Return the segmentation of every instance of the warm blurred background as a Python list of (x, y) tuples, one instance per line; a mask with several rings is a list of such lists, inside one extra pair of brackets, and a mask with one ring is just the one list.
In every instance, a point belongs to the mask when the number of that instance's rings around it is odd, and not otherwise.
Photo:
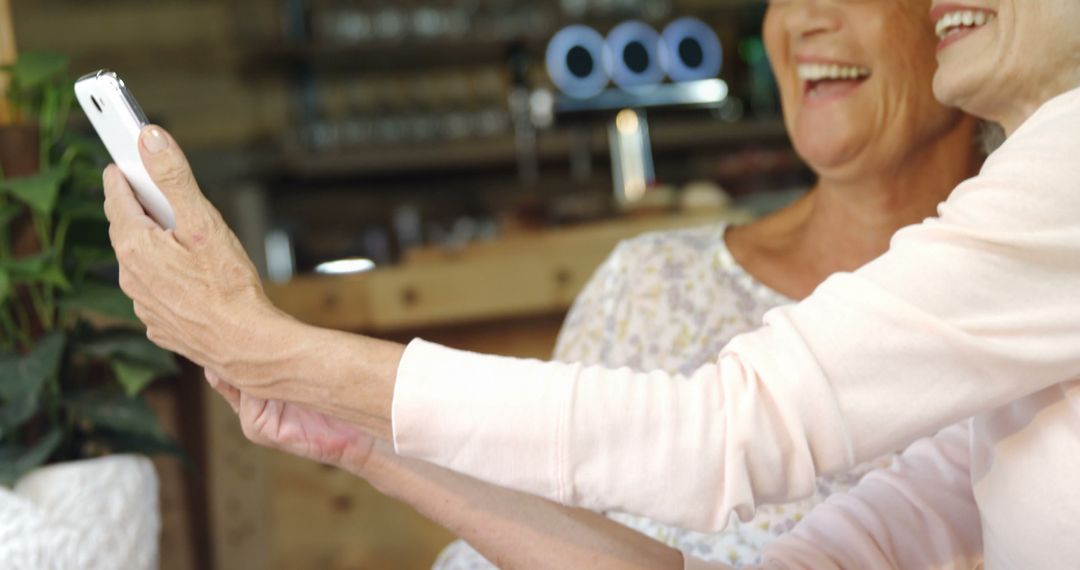
[[(309, 322), (404, 340), (419, 335), (454, 346), (512, 355), (548, 356), (564, 312), (592, 272), (618, 240), (646, 231), (756, 216), (785, 203), (808, 185), (809, 175), (789, 148), (759, 33), (765, 2), (747, 0), (10, 0), (18, 51), (46, 50), (70, 56), (75, 75), (106, 67), (122, 76), (152, 120), (168, 128), (184, 146), (208, 195), (223, 212), (266, 277), (273, 297), (284, 309)], [(197, 371), (188, 366), (183, 377), (155, 383), (150, 393), (156, 409), (199, 466), (195, 472), (170, 459), (158, 460), (163, 502), (162, 568), (428, 568), (452, 536), (346, 474), (247, 445), (229, 410), (204, 390)], [(723, 48), (722, 83), (697, 83), (697, 92), (667, 78), (663, 91), (615, 88), (577, 101), (560, 93), (544, 63), (550, 38), (566, 26), (582, 23), (605, 35), (621, 22), (638, 19), (659, 32), (678, 17), (697, 17), (715, 32)], [(588, 72), (571, 55), (567, 65)]]

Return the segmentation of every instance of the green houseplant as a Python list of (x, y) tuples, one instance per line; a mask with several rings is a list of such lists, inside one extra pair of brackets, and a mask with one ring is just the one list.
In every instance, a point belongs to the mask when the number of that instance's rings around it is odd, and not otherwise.
[(177, 445), (164, 432), (140, 393), (152, 380), (179, 372), (174, 357), (148, 342), (128, 300), (115, 284), (115, 258), (109, 243), (101, 186), (101, 171), (109, 156), (96, 139), (77, 134), (69, 128), (69, 115), (74, 105), (73, 84), (65, 57), (42, 53), (26, 53), (6, 69), (10, 78), (9, 102), (21, 120), (16, 126), (0, 127), (0, 160), (4, 171), (0, 180), (0, 484), (9, 486), (40, 465), (95, 458), (111, 454), (179, 452)]

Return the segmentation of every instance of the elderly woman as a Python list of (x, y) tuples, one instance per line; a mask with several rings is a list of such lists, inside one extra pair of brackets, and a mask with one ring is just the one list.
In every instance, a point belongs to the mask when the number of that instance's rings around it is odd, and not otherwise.
[[(765, 219), (742, 227), (715, 226), (650, 234), (621, 244), (594, 276), (567, 317), (555, 354), (556, 360), (686, 374), (710, 362), (735, 335), (759, 328), (764, 312), (805, 297), (831, 273), (856, 269), (884, 252), (894, 231), (929, 217), (957, 184), (975, 172), (974, 120), (935, 101), (932, 91), (936, 37), (926, 18), (930, 0), (893, 0), (833, 4), (820, 12), (783, 10), (773, 5), (764, 23), (764, 38), (778, 80), (788, 128), (798, 153), (819, 176), (814, 189), (798, 202)], [(722, 533), (692, 532), (642, 518), (612, 513), (613, 519), (699, 558), (739, 564), (753, 562), (763, 546), (790, 529), (828, 495), (846, 490), (873, 466), (865, 463), (844, 474), (819, 477), (812, 497), (793, 503), (760, 506), (749, 521), (733, 518)], [(446, 550), (434, 567), (438, 570), (465, 570), (491, 567), (476, 551), (459, 541)]]
[[(978, 8), (936, 3), (930, 15), (940, 34), (935, 92), (940, 100), (1001, 124), (1010, 137), (977, 176), (956, 188), (934, 219), (898, 232), (886, 254), (853, 273), (831, 277), (801, 303), (769, 312), (763, 328), (736, 338), (711, 362), (676, 382), (666, 373), (526, 361), (458, 352), (421, 341), (403, 347), (354, 335), (315, 329), (290, 320), (267, 303), (248, 262), (212, 207), (203, 199), (174, 141), (157, 128), (143, 133), (144, 162), (177, 211), (178, 231), (164, 233), (145, 216), (115, 168), (107, 171), (108, 204), (124, 285), (154, 340), (195, 360), (250, 397), (285, 401), (352, 422), (395, 445), (397, 452), (569, 504), (595, 509), (621, 509), (700, 529), (721, 529), (733, 511), (748, 519), (758, 502), (781, 502), (811, 495), (817, 474), (841, 471), (972, 416), (973, 420), (911, 447), (893, 469), (821, 508), (765, 553), (765, 564), (777, 566), (936, 566), (985, 557), (986, 567), (1067, 567), (1080, 557), (1075, 539), (1080, 510), (1073, 488), (1080, 465), (1080, 237), (1077, 150), (1080, 140), (1080, 2), (1056, 0), (1020, 4), (1019, 0), (984, 0)], [(819, 21), (831, 2), (806, 0), (774, 5)]]

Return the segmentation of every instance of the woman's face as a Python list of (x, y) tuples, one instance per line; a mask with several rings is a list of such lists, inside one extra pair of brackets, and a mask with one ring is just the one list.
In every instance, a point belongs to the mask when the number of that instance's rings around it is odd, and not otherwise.
[(961, 119), (961, 113), (946, 108), (934, 99), (932, 87), (936, 38), (928, 17), (931, 0), (771, 0), (764, 24), (764, 39), (780, 88), (785, 121), (797, 151), (822, 178), (853, 178), (904, 167), (904, 159), (931, 140), (955, 128)]
[(934, 0), (930, 17), (941, 40), (937, 49), (938, 72), (934, 80), (934, 92), (940, 100), (981, 117), (1002, 123), (1008, 132), (1012, 131), (1043, 102), (1080, 84), (1080, 0)]

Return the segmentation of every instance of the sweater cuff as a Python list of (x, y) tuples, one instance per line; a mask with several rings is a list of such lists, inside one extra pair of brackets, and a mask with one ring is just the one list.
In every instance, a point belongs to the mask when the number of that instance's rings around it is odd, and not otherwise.
[(407, 346), (399, 365), (392, 404), (392, 429), (395, 451), (400, 455), (418, 459), (495, 484), (539, 495), (563, 503), (569, 494), (564, 458), (565, 446), (558, 443), (560, 434), (565, 435), (566, 410), (576, 371), (574, 366), (485, 355), (452, 349), (417, 339)]
[(683, 552), (684, 563), (683, 568), (685, 570), (732, 570), (732, 566), (719, 562), (708, 562), (691, 556)]

